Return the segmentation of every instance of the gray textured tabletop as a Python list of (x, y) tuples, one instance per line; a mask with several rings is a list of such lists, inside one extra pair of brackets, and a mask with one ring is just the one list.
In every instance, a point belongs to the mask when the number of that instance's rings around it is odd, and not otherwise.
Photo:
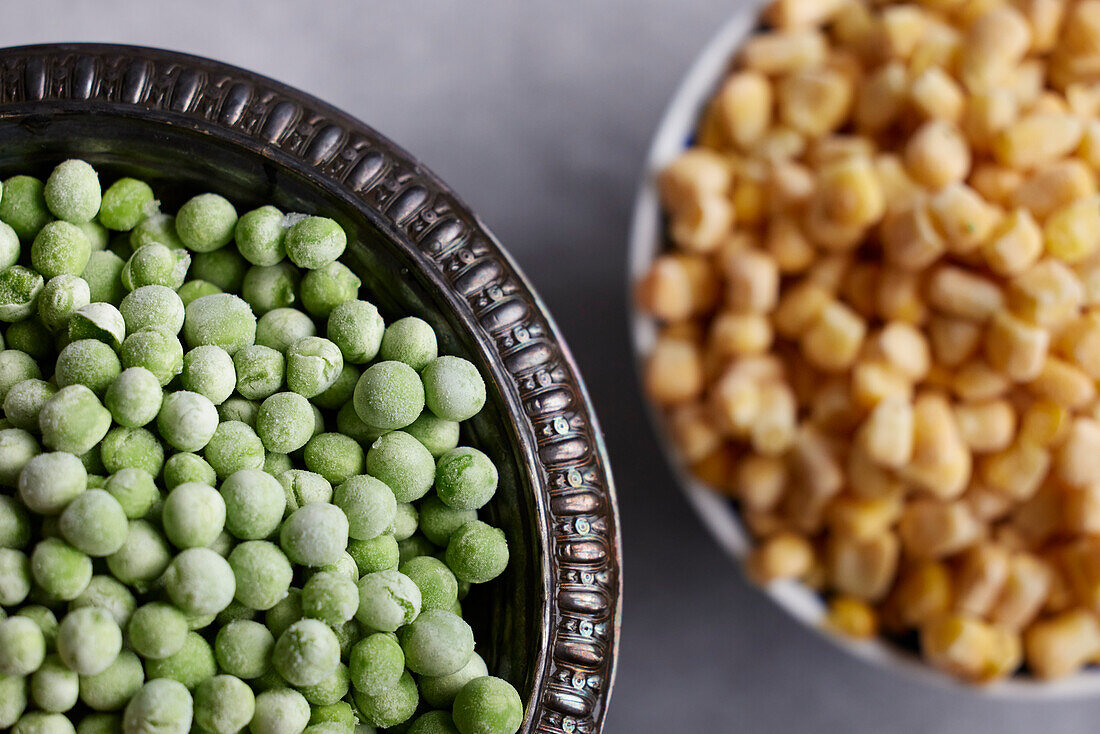
[(647, 142), (678, 79), (717, 25), (746, 0), (313, 0), (307, 3), (212, 0), (182, 3), (115, 0), (88, 2), (38, 0), (7, 9), (0, 27), (0, 44), (100, 40), (158, 46), (206, 55), (256, 70), (312, 92), (363, 119), (416, 154), (464, 197), (507, 245), (550, 306), (582, 366), (605, 430), (620, 493), (624, 529), (626, 594), (619, 675), (607, 725), (610, 734), (656, 731), (707, 731), (931, 734), (1095, 731), (1100, 700), (1048, 704), (1010, 703), (921, 687), (850, 660), (782, 615), (742, 581), (681, 500), (658, 455), (634, 388), (626, 333), (624, 279), (625, 243), (633, 194)]

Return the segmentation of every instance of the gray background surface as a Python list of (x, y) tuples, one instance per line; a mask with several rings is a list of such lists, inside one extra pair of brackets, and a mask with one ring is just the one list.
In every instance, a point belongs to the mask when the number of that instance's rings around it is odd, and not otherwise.
[(1010, 703), (926, 688), (852, 661), (782, 615), (742, 581), (684, 504), (658, 456), (635, 391), (623, 308), (625, 243), (633, 194), (648, 141), (677, 80), (718, 25), (743, 4), (735, 0), (311, 0), (307, 2), (159, 2), (116, 0), (69, 2), (38, 0), (5, 8), (0, 44), (88, 40), (127, 42), (183, 50), (248, 67), (307, 90), (357, 115), (413, 152), (463, 196), (507, 245), (551, 307), (583, 369), (603, 423), (619, 488), (624, 527), (626, 596), (619, 675), (606, 730), (612, 734), (670, 731), (950, 734), (956, 732), (1083, 732), (1096, 730), (1100, 701), (1056, 704)]

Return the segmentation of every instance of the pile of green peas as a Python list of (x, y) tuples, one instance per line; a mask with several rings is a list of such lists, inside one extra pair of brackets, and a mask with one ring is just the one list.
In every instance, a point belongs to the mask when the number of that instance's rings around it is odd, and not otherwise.
[(488, 674), (460, 605), (470, 587), (501, 575), (510, 560), (504, 533), (477, 518), (498, 487), (498, 468), (477, 448), (460, 446), (460, 424), (483, 409), (485, 382), (470, 361), (438, 353), (437, 335), (426, 321), (411, 316), (386, 324), (375, 306), (359, 297), (360, 279), (340, 261), (348, 236), (335, 220), (262, 207), (239, 216), (233, 204), (217, 194), (195, 195), (173, 215), (163, 213), (149, 184), (122, 177), (103, 190), (96, 170), (83, 160), (58, 164), (45, 182), (22, 174), (3, 181), (0, 197), (0, 403), (0, 729), (19, 734), (235, 734), (362, 734), (378, 727), (418, 734), (513, 734), (521, 724), (524, 706), (512, 684)]

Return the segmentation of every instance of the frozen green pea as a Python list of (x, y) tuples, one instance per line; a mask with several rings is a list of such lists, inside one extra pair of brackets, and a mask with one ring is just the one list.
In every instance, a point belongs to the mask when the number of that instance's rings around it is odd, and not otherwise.
[(107, 389), (104, 400), (106, 406), (110, 412), (110, 417), (123, 426), (136, 428), (145, 425), (153, 420), (159, 412), (163, 402), (163, 391), (158, 376), (144, 367), (138, 366), (124, 369)]
[(421, 694), (428, 704), (435, 707), (450, 709), (459, 691), (471, 680), (488, 675), (488, 670), (484, 660), (475, 652), (462, 668), (451, 674), (437, 677), (427, 676), (419, 676), (418, 681)]
[(21, 249), (18, 236), (13, 228), (6, 223), (0, 222), (0, 270), (8, 268), (16, 264), (19, 259), (21, 253)]
[(205, 296), (223, 293), (223, 290), (214, 284), (204, 280), (198, 279), (193, 279), (187, 281), (181, 286), (176, 291), (185, 307), (193, 301)]
[(410, 502), (421, 498), (430, 490), (435, 476), (435, 463), (429, 451), (418, 441), (408, 434), (401, 431), (393, 431), (378, 438), (372, 445), (367, 454), (365, 462), (367, 473), (379, 479), (391, 488), (399, 502)]
[(456, 696), (452, 711), (455, 724), (461, 734), (516, 734), (523, 720), (523, 705), (519, 694), (511, 684), (502, 679), (490, 676), (484, 676), (469, 681)]
[(509, 558), (508, 546), (504, 532), (483, 522), (475, 520), (464, 525), (451, 535), (446, 550), (446, 563), (459, 580), (475, 583), (481, 583), (491, 580), (501, 574), (507, 566)]
[(330, 625), (334, 626), (352, 619), (359, 605), (359, 595), (355, 581), (340, 573), (328, 571), (320, 571), (312, 576), (302, 588), (302, 602), (303, 614), (307, 617), (318, 619)]
[(234, 206), (225, 198), (213, 193), (205, 193), (194, 197), (183, 204), (177, 212), (175, 226), (180, 240), (190, 249), (196, 252), (209, 252), (225, 246), (232, 238), (238, 219)]
[(43, 193), (45, 201), (51, 213), (59, 219), (78, 224), (91, 221), (99, 211), (101, 202), (101, 189), (97, 172), (89, 163), (78, 159), (71, 159), (63, 162), (55, 167), (46, 181)]
[(170, 491), (164, 502), (162, 513), (162, 521), (166, 537), (179, 548), (202, 548), (212, 543), (224, 526), (226, 515), (226, 506), (221, 494), (210, 485), (189, 482), (179, 485)]
[(224, 558), (228, 558), (228, 556), (236, 544), (236, 539), (223, 529), (207, 547), (214, 551)]
[(241, 292), (244, 276), (248, 268), (248, 264), (234, 248), (223, 248), (215, 251), (195, 254), (192, 261), (191, 277), (211, 283), (224, 292)]
[(214, 485), (218, 479), (216, 473), (206, 460), (196, 454), (184, 452), (170, 456), (164, 465), (164, 483), (169, 490), (185, 482), (197, 482), (210, 485)]
[(222, 627), (217, 633), (214, 648), (219, 667), (225, 672), (243, 679), (251, 679), (261, 677), (269, 668), (269, 659), (275, 643), (274, 635), (260, 623), (249, 620), (236, 620)]
[(421, 594), (419, 589), (411, 579), (398, 571), (391, 570), (371, 573), (363, 576), (359, 581), (360, 604), (355, 617), (359, 622), (373, 629), (387, 632), (391, 632), (412, 621), (421, 611)]
[(160, 435), (166, 442), (177, 450), (191, 452), (203, 449), (212, 437), (219, 424), (219, 417), (217, 409), (211, 400), (196, 392), (182, 390), (168, 393), (164, 398), (157, 420), (157, 428)]
[[(357, 724), (358, 719), (350, 703), (345, 700), (329, 704), (314, 705), (310, 717), (310, 725), (307, 729), (308, 732), (319, 734), (353, 734), (357, 728), (368, 729), (366, 724)], [(366, 734), (374, 734), (368, 730)]]
[[(216, 620), (219, 625), (224, 626), (234, 621), (247, 620), (253, 620), (256, 616), (256, 611), (246, 606), (235, 598), (231, 603), (216, 616)], [(234, 570), (235, 576), (236, 579), (236, 570)]]
[(175, 290), (185, 282), (191, 263), (191, 256), (186, 250), (172, 248), (160, 243), (152, 243), (136, 248), (126, 261), (120, 274), (120, 278), (124, 287), (131, 291), (146, 285), (160, 285)]
[(328, 338), (339, 347), (345, 361), (357, 364), (362, 364), (370, 361), (378, 354), (385, 327), (383, 320), (376, 307), (369, 302), (358, 300), (349, 300), (335, 307), (328, 316), (327, 329)]
[(12, 726), (20, 717), (28, 705), (28, 691), (27, 678), (22, 675), (9, 675), (0, 673), (0, 728), (6, 728)]
[(358, 642), (352, 647), (349, 658), (351, 681), (356, 690), (374, 696), (397, 684), (405, 669), (405, 658), (400, 644), (393, 635), (379, 632), (369, 635)]
[(145, 516), (160, 498), (153, 476), (144, 470), (133, 467), (124, 467), (108, 477), (103, 488), (118, 501), (128, 519), (137, 519)]
[(76, 275), (70, 274), (60, 274), (47, 281), (39, 295), (37, 303), (39, 318), (48, 329), (55, 331), (66, 329), (71, 316), (80, 308), (90, 304), (90, 290), (86, 281)]
[(254, 266), (248, 269), (244, 276), (240, 291), (242, 296), (252, 307), (254, 312), (260, 316), (276, 309), (291, 307), (298, 299), (298, 289), (301, 278), (299, 271), (289, 261), (267, 266)]
[(0, 321), (15, 322), (28, 317), (33, 313), (35, 304), (45, 282), (43, 276), (32, 270), (16, 264), (0, 272)]
[(11, 734), (75, 734), (75, 730), (71, 722), (62, 714), (37, 711), (24, 714), (11, 729)]
[(243, 347), (233, 357), (237, 381), (237, 390), (244, 397), (250, 399), (263, 399), (278, 391), (283, 383), (286, 370), (286, 361), (283, 354), (269, 347), (257, 344)]
[(212, 345), (203, 345), (190, 350), (184, 355), (181, 383), (185, 390), (201, 394), (215, 405), (219, 405), (231, 396), (236, 386), (237, 380), (233, 358), (223, 348)]
[(320, 394), (334, 382), (342, 370), (343, 360), (340, 349), (330, 340), (318, 337), (305, 337), (291, 346), (286, 352), (286, 381), (289, 389), (308, 398)]
[(174, 216), (161, 213), (151, 213), (134, 227), (129, 236), (129, 241), (133, 251), (149, 244), (160, 243), (172, 249), (182, 249), (184, 245), (177, 235)]
[[(413, 580), (421, 591), (423, 610), (450, 610), (458, 599), (458, 582), (452, 571), (440, 560), (431, 556), (418, 556), (401, 565), (400, 571)], [(434, 675), (442, 675), (445, 673), (430, 673)]]
[(261, 539), (270, 536), (279, 526), (284, 514), (286, 499), (282, 486), (276, 478), (261, 470), (247, 469), (235, 472), (224, 480), (220, 489), (226, 507), (226, 529), (234, 536), (243, 540)]
[(430, 325), (422, 319), (410, 316), (398, 320), (386, 328), (381, 340), (379, 352), (381, 360), (404, 362), (419, 372), (438, 356), (438, 344), (436, 334)]
[(9, 389), (3, 401), (4, 416), (14, 427), (28, 431), (37, 432), (39, 428), (38, 418), (42, 407), (48, 399), (54, 395), (58, 389), (54, 384), (35, 378), (30, 378), (16, 384)]
[(419, 716), (405, 734), (459, 734), (450, 712), (437, 710), (427, 712)]
[(350, 554), (345, 550), (334, 562), (318, 568), (317, 572), (330, 572), (339, 574), (345, 576), (354, 582), (358, 581), (359, 576), (357, 564)]
[(109, 493), (102, 489), (88, 489), (74, 498), (65, 508), (60, 517), (60, 530), (63, 537), (74, 547), (90, 556), (101, 557), (113, 554), (122, 546), (128, 533), (128, 522), (127, 517), (120, 503)]
[(322, 433), (311, 438), (304, 448), (303, 460), (308, 469), (317, 473), (333, 484), (341, 483), (351, 476), (363, 473), (364, 463), (364, 453), (361, 446), (351, 438), (337, 433)]
[(46, 652), (46, 640), (39, 626), (32, 619), (19, 615), (0, 620), (0, 676), (23, 676), (30, 675), (44, 663)]
[(187, 614), (198, 615), (215, 614), (225, 608), (234, 597), (235, 591), (234, 571), (226, 560), (209, 548), (192, 547), (182, 551), (169, 565), (163, 580), (169, 596), (175, 605)]
[(173, 606), (163, 602), (150, 602), (136, 609), (132, 615), (127, 628), (127, 640), (131, 648), (145, 659), (164, 659), (176, 653), (183, 647), (188, 634), (188, 624), (185, 615)]
[(157, 734), (189, 734), (193, 719), (193, 700), (187, 688), (178, 681), (165, 678), (148, 680), (126, 706), (123, 721), (123, 731), (128, 733)]
[(97, 251), (90, 254), (88, 262), (82, 274), (82, 278), (89, 284), (91, 302), (118, 304), (126, 293), (126, 289), (122, 282), (122, 273), (125, 267), (125, 261), (115, 253), (108, 251)]
[(397, 570), (399, 563), (399, 554), (397, 541), (390, 535), (381, 535), (370, 540), (354, 540), (349, 543), (348, 552), (356, 564), (359, 576), (380, 571)]
[(337, 413), (336, 424), (338, 432), (350, 437), (362, 444), (368, 446), (380, 436), (389, 431), (370, 426), (363, 422), (356, 411), (353, 403), (349, 401), (339, 408)]
[(90, 303), (77, 309), (68, 320), (68, 334), (70, 343), (88, 339), (97, 340), (116, 350), (121, 346), (126, 334), (125, 320), (120, 311), (108, 303)]
[(459, 441), (460, 427), (459, 422), (440, 419), (428, 410), (424, 410), (415, 421), (403, 430), (421, 442), (429, 451), (433, 457), (438, 458), (447, 452), (457, 447)]
[(309, 686), (303, 686), (298, 689), (310, 703), (317, 707), (332, 706), (340, 702), (348, 694), (350, 687), (349, 673), (346, 665), (340, 663), (328, 677), (316, 684)]
[(124, 318), (126, 329), (129, 333), (150, 329), (164, 331), (173, 335), (178, 334), (182, 328), (184, 320), (184, 304), (175, 291), (164, 285), (144, 285), (134, 289), (123, 298), (119, 310)]
[(279, 352), (285, 352), (292, 345), (301, 339), (316, 334), (316, 327), (312, 319), (301, 311), (291, 308), (280, 308), (268, 312), (261, 317), (257, 323), (256, 340), (257, 344), (269, 347)]
[(340, 661), (339, 643), (333, 631), (324, 623), (314, 619), (302, 619), (289, 626), (278, 638), (272, 654), (272, 662), (277, 672), (286, 680), (294, 686), (309, 686), (316, 685), (330, 676), (336, 669)]
[(321, 393), (313, 397), (311, 401), (320, 408), (331, 410), (338, 410), (343, 406), (351, 403), (356, 385), (360, 375), (360, 370), (345, 361), (340, 372), (332, 384)]
[(188, 689), (193, 689), (204, 680), (216, 674), (217, 668), (213, 650), (210, 645), (198, 632), (189, 631), (182, 646), (176, 653), (160, 659), (146, 659), (145, 664), (147, 678), (169, 678), (182, 684)]
[(287, 591), (286, 596), (268, 610), (265, 615), (265, 624), (277, 638), (295, 622), (303, 618), (300, 589), (292, 588)]
[(159, 577), (167, 567), (171, 559), (170, 551), (165, 540), (151, 524), (144, 520), (131, 520), (130, 528), (123, 546), (114, 554), (107, 558), (107, 564), (110, 571), (118, 580), (126, 584), (140, 588)]
[(139, 468), (154, 476), (159, 475), (164, 463), (164, 449), (154, 434), (143, 428), (132, 428), (119, 426), (112, 429), (105, 436), (100, 446), (103, 464), (107, 471), (114, 473), (125, 467)]
[(231, 294), (223, 293), (201, 297), (190, 303), (185, 310), (184, 336), (191, 347), (209, 344), (220, 346), (232, 355), (244, 347), (254, 343), (256, 335), (257, 321), (249, 305), (243, 299)]
[(219, 416), (222, 422), (233, 421), (240, 422), (254, 428), (260, 404), (258, 401), (237, 397), (231, 397), (218, 406)]
[(107, 668), (98, 674), (79, 677), (79, 697), (89, 708), (100, 711), (114, 711), (122, 709), (143, 685), (145, 676), (141, 660), (131, 651), (123, 650)]
[[(0, 548), (9, 548), (20, 549), (26, 547), (30, 540), (31, 531), (29, 519), (25, 508), (13, 497), (6, 494), (0, 494)], [(0, 461), (3, 456), (4, 431), (0, 431)], [(5, 429), (14, 431), (19, 429)], [(0, 606), (4, 606), (1, 602)]]
[(56, 362), (54, 379), (61, 388), (77, 384), (86, 386), (98, 395), (103, 395), (122, 370), (119, 358), (111, 347), (101, 341), (93, 339), (83, 339), (69, 344), (61, 350)]
[(262, 469), (265, 454), (262, 442), (251, 427), (239, 421), (226, 421), (219, 424), (213, 436), (204, 448), (204, 457), (221, 479), (243, 469)]
[(3, 195), (0, 199), (0, 220), (12, 227), (21, 241), (30, 241), (44, 225), (53, 218), (47, 205), (44, 194), (44, 182), (31, 176), (20, 175), (9, 178), (3, 182)]
[(55, 353), (52, 335), (38, 319), (27, 319), (9, 325), (4, 336), (4, 340), (8, 349), (23, 352), (39, 362), (47, 362)]
[(81, 384), (73, 384), (61, 389), (44, 403), (39, 414), (39, 424), (44, 445), (53, 449), (78, 455), (85, 454), (107, 435), (111, 422), (111, 414), (100, 402), (93, 391)]
[(290, 392), (282, 392), (267, 397), (261, 405), (256, 417), (256, 430), (267, 450), (282, 453), (288, 453), (302, 448), (313, 436), (314, 417), (312, 407), (307, 399), (298, 393)]
[(476, 367), (468, 361), (455, 356), (441, 356), (429, 363), (421, 373), (424, 389), (426, 405), (435, 415), (446, 420), (463, 421), (475, 416), (484, 405), (486, 398), (485, 383)]
[(331, 483), (321, 475), (314, 472), (297, 469), (292, 469), (279, 475), (279, 480), (284, 490), (286, 501), (286, 515), (311, 502), (331, 502), (333, 491)]
[(174, 335), (158, 330), (147, 330), (129, 334), (125, 339), (120, 351), (122, 365), (126, 368), (142, 367), (153, 373), (157, 378), (161, 386), (165, 386), (182, 371), (183, 357), (183, 349), (181, 343)]
[(354, 405), (359, 417), (368, 425), (384, 429), (399, 429), (412, 423), (419, 416), (425, 405), (425, 392), (420, 378), (412, 368), (401, 362), (378, 362), (364, 370), (354, 391)]
[(25, 554), (19, 550), (8, 548), (0, 548), (0, 607), (13, 607), (19, 605), (26, 599), (32, 588), (32, 578), (29, 560)]
[(440, 499), (450, 507), (460, 510), (475, 510), (485, 505), (495, 494), (498, 483), (498, 471), (492, 461), (481, 451), (468, 447), (459, 447), (444, 454), (437, 462), (435, 478), (435, 488)]
[(227, 559), (234, 574), (236, 584), (235, 599), (252, 610), (270, 610), (287, 597), (293, 573), (290, 562), (279, 547), (269, 541), (255, 540), (241, 543), (234, 548)]
[(122, 636), (120, 628), (108, 611), (94, 606), (73, 610), (62, 619), (58, 630), (57, 643), (58, 654), (68, 667), (82, 676), (97, 674), (107, 669), (117, 658), (122, 648)]
[(292, 513), (285, 521), (280, 531), (280, 545), (289, 558), (296, 563), (309, 566), (318, 567), (334, 562), (347, 546), (348, 536), (348, 519), (340, 508), (332, 504), (316, 502), (307, 504)]
[(339, 262), (333, 262), (311, 271), (303, 277), (300, 287), (300, 295), (303, 305), (308, 312), (318, 319), (326, 319), (336, 307), (345, 302), (356, 298), (361, 284), (360, 278), (346, 266)]
[(275, 688), (259, 694), (256, 698), (254, 715), (250, 725), (251, 734), (301, 734), (307, 725), (310, 717), (310, 706), (301, 694), (291, 688)]
[(32, 674), (30, 684), (31, 697), (37, 706), (44, 711), (58, 713), (66, 712), (74, 706), (78, 700), (80, 683), (78, 675), (67, 668), (58, 656), (49, 656), (37, 670)]
[(276, 478), (285, 472), (293, 469), (293, 461), (289, 455), (282, 453), (268, 451), (265, 456), (263, 471)]
[(77, 725), (76, 730), (76, 734), (120, 734), (122, 731), (122, 719), (120, 714), (114, 713), (92, 713), (84, 716)]
[(40, 514), (58, 514), (74, 499), (86, 489), (87, 473), (77, 457), (65, 452), (56, 452), (36, 455), (27, 462), (19, 476), (19, 491), (20, 497), (26, 507), (33, 512)]
[(92, 252), (101, 251), (105, 250), (109, 245), (110, 234), (106, 228), (98, 221), (94, 220), (78, 224), (78, 226), (89, 240)]
[(407, 502), (402, 502), (397, 504), (393, 523), (389, 530), (397, 541), (402, 541), (414, 535), (419, 525), (419, 512), (414, 504)]
[(38, 379), (42, 377), (41, 369), (32, 357), (26, 353), (15, 349), (0, 350), (0, 400), (5, 398), (8, 390), (15, 385), (27, 379)]
[(364, 540), (373, 538), (385, 532), (392, 525), (396, 510), (396, 502), (392, 490), (380, 480), (368, 475), (354, 475), (334, 489), (333, 501), (347, 516), (349, 523), (349, 536), (355, 539)]
[(65, 221), (58, 220), (45, 224), (35, 236), (31, 249), (31, 262), (34, 270), (47, 279), (63, 274), (81, 275), (90, 259), (91, 245), (83, 231), (75, 225)]
[(444, 609), (425, 609), (409, 624), (400, 630), (400, 638), (407, 668), (420, 675), (441, 676), (456, 672), (466, 665), (473, 653), (474, 641), (472, 629), (460, 616)]
[(119, 231), (129, 231), (142, 221), (154, 205), (155, 197), (152, 189), (148, 184), (137, 179), (126, 177), (118, 180), (103, 192), (99, 212), (99, 221), (108, 229)]
[(236, 225), (234, 238), (238, 249), (243, 257), (254, 265), (269, 266), (279, 262), (285, 257), (284, 239), (286, 232), (283, 213), (275, 207), (268, 205), (250, 211), (241, 216)]
[(398, 541), (399, 559), (399, 564), (403, 565), (410, 560), (417, 557), (431, 555), (438, 551), (432, 543), (422, 536), (418, 535), (414, 535), (403, 540)]
[(410, 719), (416, 711), (420, 699), (416, 684), (409, 672), (405, 670), (396, 684), (375, 694), (369, 694), (356, 690), (354, 696), (355, 704), (368, 724), (379, 727), (393, 727)]
[(476, 510), (462, 510), (453, 508), (445, 503), (438, 497), (433, 495), (425, 499), (419, 510), (419, 526), (422, 533), (433, 543), (444, 548), (451, 536), (457, 529), (469, 522), (477, 519)]
[(343, 252), (347, 244), (347, 235), (338, 223), (328, 217), (310, 216), (295, 223), (287, 229), (284, 239), (285, 251), (290, 260), (299, 267), (309, 269), (319, 268), (336, 260)]
[(252, 689), (238, 677), (231, 675), (216, 675), (202, 682), (196, 687), (194, 695), (194, 719), (200, 730), (212, 734), (235, 734), (246, 726), (253, 717), (255, 703)]

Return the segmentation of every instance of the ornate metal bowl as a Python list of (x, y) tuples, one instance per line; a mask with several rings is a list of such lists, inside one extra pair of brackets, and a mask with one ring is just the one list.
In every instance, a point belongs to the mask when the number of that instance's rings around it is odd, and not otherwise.
[(619, 531), (614, 489), (598, 424), (576, 365), (545, 308), (496, 239), (467, 207), (418, 161), (365, 124), (315, 98), (267, 78), (214, 61), (161, 50), (117, 45), (67, 44), (0, 49), (0, 177), (27, 171), (45, 173), (61, 158), (80, 156), (110, 175), (136, 175), (150, 181), (171, 208), (198, 191), (214, 190), (244, 205), (272, 202), (286, 210), (323, 213), (340, 221), (352, 236), (345, 262), (363, 278), (364, 290), (386, 315), (415, 313), (431, 322), (441, 336), (441, 350), (471, 358), (488, 378), (489, 401), (466, 437), (491, 455), (501, 469), (501, 489), (487, 511), (491, 521), (504, 529), (511, 543), (512, 561), (503, 577), (472, 594), (466, 605), (489, 669), (516, 685), (527, 704), (522, 732), (599, 732), (614, 676), (621, 598)]

